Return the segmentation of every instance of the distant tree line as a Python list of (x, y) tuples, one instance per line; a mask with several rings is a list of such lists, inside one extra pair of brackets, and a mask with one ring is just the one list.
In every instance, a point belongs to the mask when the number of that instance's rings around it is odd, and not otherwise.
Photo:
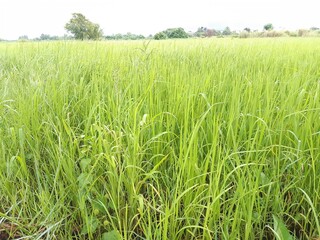
[(229, 27), (227, 27), (222, 30), (210, 29), (211, 28), (201, 27), (197, 29), (197, 30), (193, 35), (193, 37), (206, 37), (223, 36), (228, 36), (234, 34), (236, 33), (234, 31), (233, 33)]
[(34, 40), (39, 41), (49, 41), (62, 40), (66, 40), (70, 39), (68, 40), (72, 39), (72, 37), (67, 35), (61, 36), (55, 36), (57, 35), (52, 36), (48, 34), (41, 34), (40, 37), (34, 39)]
[[(253, 30), (247, 27), (240, 31), (232, 31), (227, 27), (223, 30), (217, 30), (204, 27), (200, 27), (194, 32), (190, 32), (186, 33), (183, 29), (183, 31), (180, 30), (176, 31), (176, 29), (180, 29), (182, 28), (171, 29), (160, 32), (154, 35), (145, 36), (140, 34), (134, 34), (130, 33), (124, 34), (117, 34), (106, 36), (101, 37), (100, 39), (105, 40), (132, 40), (151, 39), (160, 40), (164, 39), (185, 38), (191, 38), (228, 37), (244, 38), (257, 37), (259, 38), (264, 37), (308, 37), (308, 36), (319, 37), (320, 35), (320, 29), (316, 27), (313, 27), (309, 29), (301, 29), (294, 31), (282, 30), (284, 31), (276, 31), (272, 28), (267, 30), (264, 27), (264, 31)], [(40, 36), (32, 39), (28, 38), (28, 35), (23, 35), (18, 38), (19, 41), (44, 41), (67, 40), (73, 40), (76, 38), (70, 35), (58, 36), (52, 36), (48, 34), (41, 34)], [(6, 40), (0, 39), (1, 42)]]
[(104, 38), (107, 40), (136, 40), (145, 39), (146, 37), (140, 34), (138, 35), (136, 34), (128, 33), (126, 34), (118, 34), (106, 36)]
[(42, 34), (38, 37), (34, 38), (30, 38), (26, 35), (19, 36), (18, 40), (21, 41), (49, 41), (66, 40), (70, 40), (74, 39), (73, 37), (65, 34), (64, 36), (55, 36), (57, 35), (52, 36), (48, 34)]
[(169, 28), (155, 34), (154, 36), (150, 35), (146, 37), (144, 35), (129, 33), (104, 36), (102, 30), (99, 25), (90, 21), (82, 13), (73, 13), (71, 19), (65, 24), (65, 28), (70, 35), (65, 34), (64, 36), (52, 36), (48, 34), (42, 34), (38, 37), (30, 40), (26, 34), (19, 37), (18, 41), (30, 41), (28, 40), (41, 41), (66, 40), (76, 39), (77, 40), (130, 40), (151, 39), (160, 40), (165, 39), (192, 38), (221, 37), (229, 36), (242, 38), (255, 37), (272, 37), (289, 36), (293, 37), (300, 36), (320, 36), (320, 29), (317, 27), (312, 27), (309, 29), (300, 29), (296, 31), (275, 31), (272, 23), (268, 23), (263, 26), (263, 31), (253, 30), (248, 27), (245, 28), (241, 31), (232, 31), (228, 26), (221, 30), (204, 27), (200, 27), (194, 32), (186, 32), (182, 27), (174, 28)]

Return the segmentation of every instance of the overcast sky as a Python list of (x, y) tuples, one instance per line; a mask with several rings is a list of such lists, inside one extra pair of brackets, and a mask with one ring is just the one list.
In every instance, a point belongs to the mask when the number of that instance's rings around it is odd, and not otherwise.
[(218, 29), (228, 26), (233, 30), (241, 30), (246, 27), (261, 30), (266, 23), (271, 23), (278, 29), (294, 29), (316, 27), (320, 27), (319, 0), (196, 0), (76, 0), (0, 0), (0, 38), (11, 40), (16, 39), (20, 36), (27, 35), (31, 38), (38, 37), (42, 34), (58, 35), (63, 36), (66, 32), (63, 25), (71, 18), (71, 14), (77, 12), (84, 14), (91, 21), (99, 24), (106, 35), (131, 32), (131, 33), (149, 35), (173, 27), (183, 27), (187, 31), (194, 31), (201, 26)]

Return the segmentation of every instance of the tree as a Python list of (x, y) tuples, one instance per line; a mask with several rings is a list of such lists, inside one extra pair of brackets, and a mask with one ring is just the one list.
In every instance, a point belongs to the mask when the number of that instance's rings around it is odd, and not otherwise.
[(190, 37), (188, 35), (183, 28), (179, 27), (181, 28), (171, 28), (164, 31), (164, 32), (168, 37), (169, 38), (186, 38)]
[(219, 34), (216, 29), (211, 29), (204, 27), (199, 27), (195, 33), (194, 32), (193, 36), (198, 37), (208, 37), (217, 36)]
[(229, 27), (227, 27), (223, 30), (222, 35), (231, 35), (231, 31)]
[(208, 29), (205, 27), (199, 27), (195, 33), (194, 32), (194, 36), (199, 37), (204, 37)]
[(245, 30), (244, 31), (248, 32), (249, 34), (251, 31), (251, 29), (247, 27), (243, 29)]
[(130, 33), (129, 31), (127, 34), (121, 35), (123, 34), (119, 34), (113, 35), (105, 36), (105, 39), (110, 40), (122, 40), (120, 39), (129, 40), (134, 40), (145, 39), (145, 37), (144, 36), (140, 34), (140, 35)]
[(99, 25), (91, 22), (83, 15), (80, 13), (73, 13), (72, 16), (73, 16), (70, 20), (65, 26), (66, 30), (74, 35), (75, 39), (79, 39), (82, 40), (86, 39), (97, 40), (101, 38), (103, 34), (103, 32)]
[(170, 28), (166, 30), (155, 34), (154, 39), (158, 40), (162, 39), (171, 38), (169, 39), (180, 38), (187, 38), (189, 37), (188, 32), (187, 34), (183, 28)]
[(26, 35), (21, 35), (23, 36), (19, 36), (18, 40), (26, 41), (29, 40), (28, 36)]
[(50, 40), (51, 38), (49, 34), (41, 34), (40, 36), (40, 40)]
[(167, 39), (168, 37), (165, 32), (160, 32), (154, 35), (154, 39), (157, 40)]
[(263, 29), (264, 27), (264, 30), (269, 31), (269, 30), (273, 30), (273, 25), (271, 23), (267, 23), (269, 24), (264, 25)]
[(51, 36), (48, 34), (41, 34), (39, 38), (35, 38), (34, 40), (39, 41), (43, 41), (58, 40), (62, 38), (58, 36)]
[(207, 37), (217, 36), (219, 33), (214, 29), (207, 29), (207, 31), (206, 31), (204, 36)]

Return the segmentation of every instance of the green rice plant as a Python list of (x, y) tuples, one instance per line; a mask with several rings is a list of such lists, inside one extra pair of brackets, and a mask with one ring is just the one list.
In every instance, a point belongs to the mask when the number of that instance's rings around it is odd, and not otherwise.
[(290, 38), (268, 39), (196, 39), (157, 41), (135, 41), (81, 42), (73, 41), (0, 43), (0, 239), (140, 239), (310, 239), (319, 237), (320, 199), (319, 177), (320, 141), (320, 49), (319, 39), (313, 38), (294, 39)]

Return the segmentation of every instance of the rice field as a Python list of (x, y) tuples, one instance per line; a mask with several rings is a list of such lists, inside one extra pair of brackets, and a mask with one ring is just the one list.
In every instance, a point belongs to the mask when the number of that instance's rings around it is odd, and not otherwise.
[(230, 39), (202, 39), (154, 41), (82, 42), (30, 42), (0, 43), (0, 239), (43, 239), (162, 240), (279, 239), (320, 239), (320, 39), (311, 38), (247, 39)]

